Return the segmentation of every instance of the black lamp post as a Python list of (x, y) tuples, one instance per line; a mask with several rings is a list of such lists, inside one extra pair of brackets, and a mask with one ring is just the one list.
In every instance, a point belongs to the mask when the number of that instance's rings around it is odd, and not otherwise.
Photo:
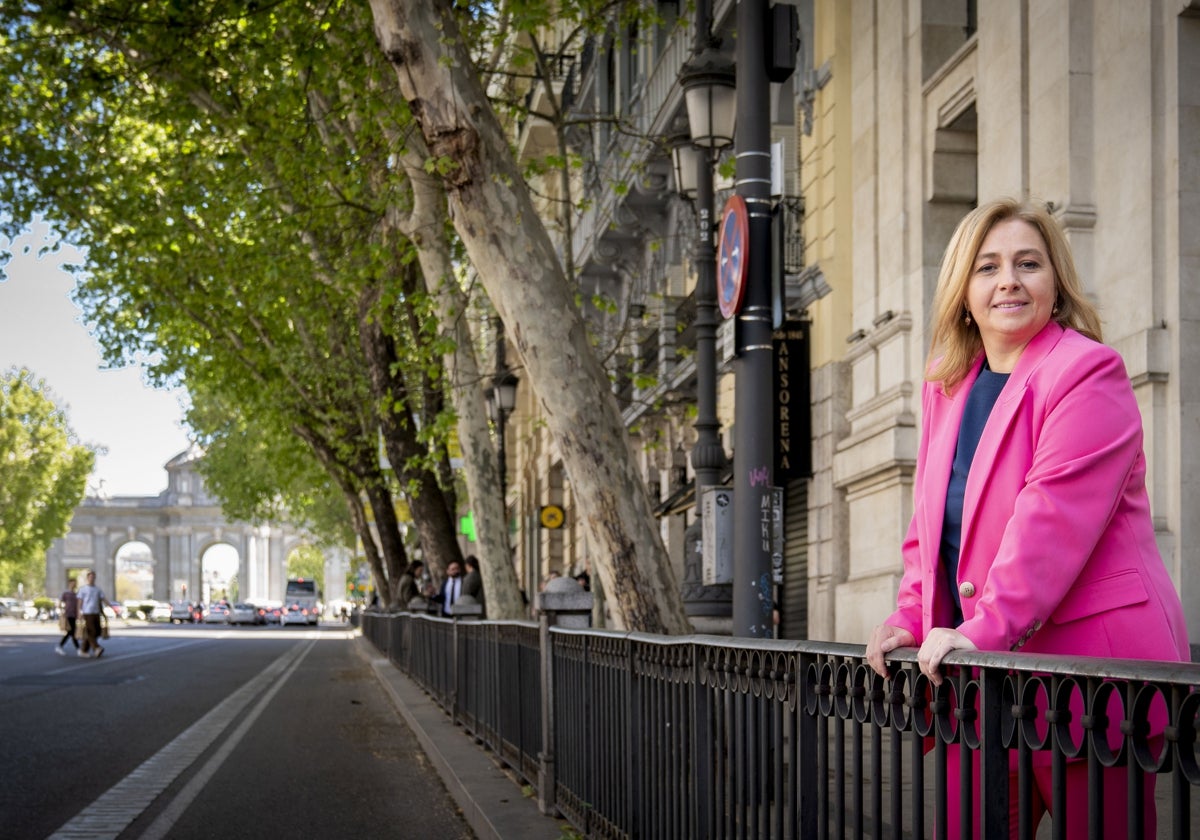
[[(719, 149), (732, 143), (735, 111), (735, 75), (732, 63), (715, 48), (708, 33), (707, 2), (700, 2), (697, 14), (697, 55), (684, 66), (681, 74), (691, 131), (692, 145), (677, 144), (674, 149), (680, 188), (686, 194), (689, 186), (694, 185), (697, 215), (696, 263), (697, 267), (696, 305), (697, 439), (692, 451), (697, 504), (703, 487), (719, 484), (721, 471), (726, 461), (719, 435), (720, 425), (716, 415), (716, 366), (717, 298), (713, 216), (714, 210), (713, 166)], [(687, 177), (687, 168), (694, 174), (691, 183)]]
[[(697, 512), (701, 511), (703, 488), (719, 485), (726, 460), (719, 433), (720, 425), (716, 412), (717, 396), (716, 338), (718, 321), (714, 211), (713, 167), (720, 149), (732, 143), (736, 110), (735, 73), (732, 62), (720, 53), (711, 35), (710, 0), (699, 0), (696, 13), (696, 44), (693, 58), (684, 65), (680, 76), (689, 118), (690, 138), (677, 138), (672, 150), (677, 188), (684, 195), (694, 198), (697, 215), (695, 254), (697, 270), (696, 301), (696, 441), (691, 452)], [(729, 602), (706, 595), (698, 577), (702, 561), (702, 521), (698, 514), (685, 541), (693, 557), (684, 581), (684, 601), (691, 615), (690, 595), (695, 597), (697, 610), (727, 609)]]
[(505, 430), (507, 420), (515, 408), (517, 387), (520, 379), (507, 365), (503, 324), (498, 317), (495, 321), (496, 329), (496, 371), (492, 379), (492, 384), (485, 391), (490, 418), (497, 428), (497, 456), (503, 505), (507, 508), (507, 480)]

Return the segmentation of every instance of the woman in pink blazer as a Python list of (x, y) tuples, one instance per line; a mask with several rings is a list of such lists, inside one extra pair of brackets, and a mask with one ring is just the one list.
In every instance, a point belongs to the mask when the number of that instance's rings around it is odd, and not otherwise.
[[(1181, 661), (1190, 656), (1181, 602), (1157, 549), (1146, 487), (1141, 418), (1121, 356), (1100, 342), (1100, 321), (1083, 292), (1064, 233), (1044, 207), (1002, 199), (979, 207), (962, 220), (947, 249), (938, 281), (929, 369), (922, 396), (922, 430), (915, 477), (914, 515), (902, 549), (904, 568), (895, 612), (871, 632), (866, 659), (877, 672), (887, 677), (885, 655), (897, 648), (918, 646), (920, 669), (939, 684), (941, 659), (953, 649), (1039, 652)], [(1086, 829), (1086, 789), (1075, 783), (1069, 824), (1073, 833)], [(1123, 768), (1117, 768), (1105, 793), (1118, 819), (1124, 811)], [(1051, 800), (1048, 767), (1036, 782), (1044, 808)]]

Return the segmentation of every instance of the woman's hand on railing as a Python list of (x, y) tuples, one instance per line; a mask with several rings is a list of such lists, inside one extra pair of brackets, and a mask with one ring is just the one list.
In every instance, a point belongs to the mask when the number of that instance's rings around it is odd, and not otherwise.
[(880, 624), (873, 629), (866, 650), (866, 658), (869, 665), (881, 676), (886, 678), (889, 676), (884, 658), (886, 654), (898, 648), (915, 646), (915, 638), (910, 631), (887, 624)]
[(933, 628), (922, 644), (918, 652), (918, 661), (921, 672), (925, 674), (935, 686), (941, 684), (942, 680), (940, 665), (944, 657), (953, 650), (977, 650), (977, 646), (967, 637), (957, 630), (949, 628)]

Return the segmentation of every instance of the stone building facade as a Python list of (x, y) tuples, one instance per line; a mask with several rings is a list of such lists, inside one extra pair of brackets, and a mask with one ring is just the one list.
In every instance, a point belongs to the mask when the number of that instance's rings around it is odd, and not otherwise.
[[(1161, 552), (1182, 596), (1193, 637), (1200, 639), (1200, 380), (1195, 371), (1200, 335), (1200, 3), (1191, 0), (796, 0), (802, 38), (794, 76), (770, 89), (772, 136), (786, 153), (783, 197), (801, 212), (802, 261), (786, 275), (789, 313), (810, 323), (812, 477), (786, 487), (787, 535), (782, 636), (859, 642), (892, 607), (901, 570), (899, 546), (909, 521), (931, 303), (940, 259), (957, 220), (979, 202), (1005, 195), (1046, 200), (1067, 230), (1086, 287), (1102, 314), (1105, 340), (1122, 352), (1143, 413), (1151, 497)], [(696, 382), (688, 342), (696, 273), (690, 241), (697, 209), (677, 193), (662, 140), (676, 131), (684, 105), (678, 78), (695, 38), (679, 4), (659, 3), (661, 24), (648, 31), (616, 32), (589, 45), (560, 83), (579, 112), (618, 114), (633, 131), (594, 130), (572, 137), (588, 162), (576, 182), (588, 201), (572, 226), (582, 301), (599, 294), (614, 302), (606, 317), (627, 326), (611, 354), (613, 375), (651, 492), (661, 500), (662, 534), (681, 578), (687, 579), (687, 527), (696, 516), (688, 452), (696, 437), (687, 407)], [(517, 563), (530, 586), (547, 570), (578, 571), (591, 562), (573, 521), (570, 482), (534, 413), (536, 404), (527, 388), (510, 428), (510, 506)], [(719, 416), (725, 449), (732, 458), (733, 378), (728, 321), (720, 330)], [(734, 2), (713, 3), (714, 31), (732, 55)], [(565, 526), (551, 531), (538, 526), (537, 511), (548, 502), (565, 507)], [(521, 153), (535, 154), (539, 129), (533, 119), (517, 132)], [(718, 206), (732, 183), (718, 179)]]
[(801, 145), (808, 217), (805, 237), (837, 292), (814, 306), (813, 323), (822, 352), (814, 354), (814, 378), (844, 396), (845, 418), (831, 419), (828, 439), (816, 441), (830, 467), (827, 509), (813, 504), (813, 557), (828, 561), (829, 578), (814, 580), (814, 598), (833, 594), (834, 614), (809, 630), (815, 636), (860, 642), (892, 602), (899, 576), (896, 547), (911, 514), (911, 473), (916, 454), (920, 383), (928, 349), (926, 331), (940, 258), (957, 220), (976, 203), (1000, 196), (1035, 197), (1048, 202), (1068, 233), (1086, 289), (1101, 311), (1105, 340), (1123, 354), (1143, 415), (1150, 490), (1161, 554), (1180, 590), (1194, 639), (1200, 636), (1200, 501), (1193, 489), (1200, 475), (1200, 379), (1197, 374), (1200, 254), (1200, 3), (1024, 0), (1015, 3), (911, 2), (816, 3), (816, 62), (829, 68), (830, 85), (817, 94), (812, 134)]

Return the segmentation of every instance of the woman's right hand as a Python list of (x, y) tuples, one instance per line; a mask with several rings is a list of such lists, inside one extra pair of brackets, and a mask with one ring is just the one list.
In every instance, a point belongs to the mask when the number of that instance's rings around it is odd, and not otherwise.
[(898, 648), (915, 646), (915, 638), (910, 631), (887, 624), (880, 624), (873, 629), (866, 648), (866, 658), (869, 665), (882, 677), (889, 677), (884, 659), (885, 655)]

